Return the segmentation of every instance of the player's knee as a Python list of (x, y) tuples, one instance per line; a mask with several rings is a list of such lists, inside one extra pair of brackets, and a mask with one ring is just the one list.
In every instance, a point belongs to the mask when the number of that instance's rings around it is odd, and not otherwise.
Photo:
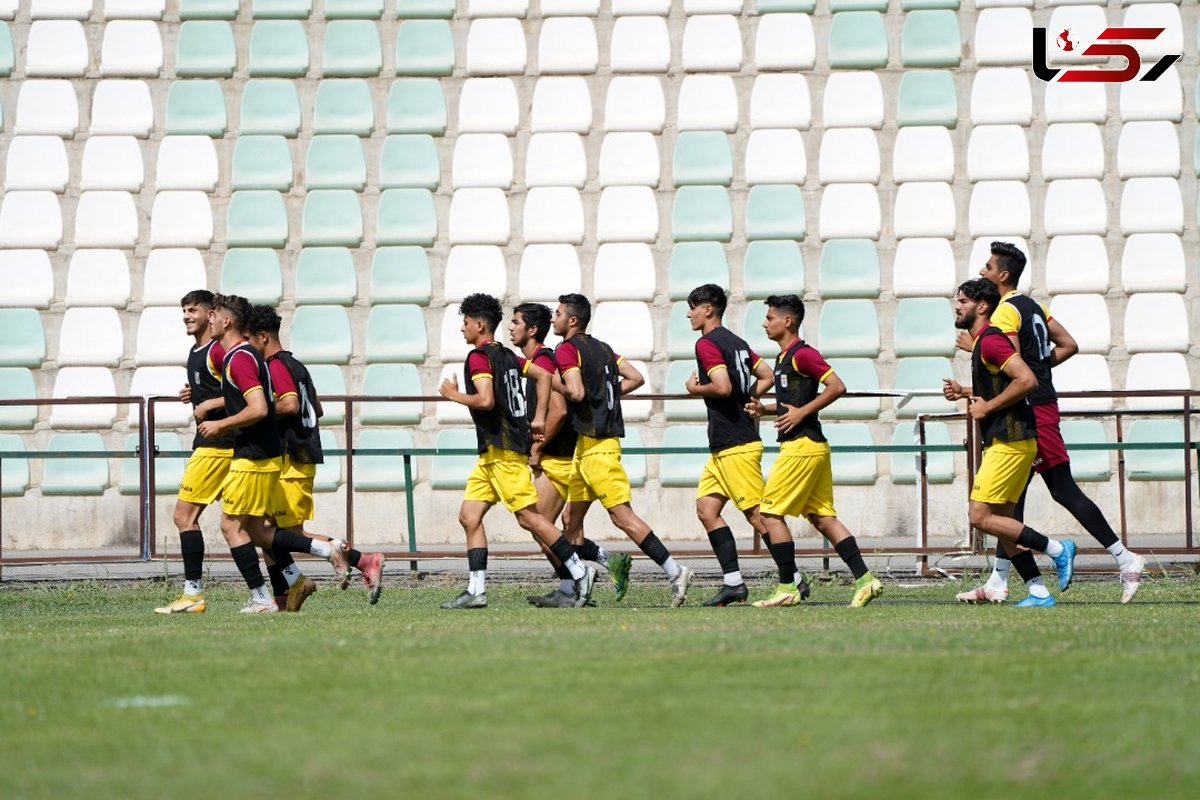
[(992, 513), (986, 504), (974, 502), (969, 506), (969, 521), (972, 526), (985, 530), (987, 530)]
[(173, 522), (179, 532), (193, 530), (198, 519), (192, 507), (180, 504), (176, 506), (173, 516)]
[(478, 515), (473, 512), (466, 509), (460, 509), (458, 516), (458, 523), (465, 529), (471, 529), (477, 526), (479, 521)]

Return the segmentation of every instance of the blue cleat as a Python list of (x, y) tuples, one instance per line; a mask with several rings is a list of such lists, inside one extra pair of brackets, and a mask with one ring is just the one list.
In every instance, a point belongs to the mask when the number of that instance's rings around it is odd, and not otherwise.
[(1072, 581), (1077, 545), (1071, 540), (1062, 541), (1063, 552), (1053, 559), (1057, 572), (1060, 591), (1067, 591)]
[(1056, 606), (1056, 602), (1053, 596), (1049, 595), (1042, 597), (1037, 597), (1029, 594), (1025, 599), (1016, 604), (1016, 608), (1047, 607), (1052, 607)]

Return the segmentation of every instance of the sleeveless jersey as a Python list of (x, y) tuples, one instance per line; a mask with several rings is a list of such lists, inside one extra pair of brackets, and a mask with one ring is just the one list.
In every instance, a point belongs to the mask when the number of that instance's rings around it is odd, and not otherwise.
[(234, 359), (253, 359), (258, 381), (267, 404), (267, 416), (252, 424), (238, 429), (233, 433), (233, 458), (259, 461), (280, 457), (283, 452), (275, 417), (273, 392), (268, 367), (255, 348), (244, 340), (230, 349), (224, 358), (222, 388), (227, 416), (232, 416), (244, 410), (248, 405), (242, 389), (237, 386), (232, 378), (231, 370)]
[(761, 440), (756, 421), (744, 410), (751, 397), (751, 391), (755, 383), (754, 370), (756, 358), (748, 343), (725, 327), (718, 327), (697, 341), (698, 380), (702, 386), (713, 383), (700, 356), (701, 342), (706, 340), (716, 346), (727, 369), (733, 392), (727, 397), (707, 397), (703, 399), (707, 409), (709, 448), (715, 452), (740, 445)]
[(616, 355), (608, 344), (586, 334), (579, 333), (567, 340), (579, 353), (580, 371), (584, 386), (585, 396), (581, 402), (568, 402), (572, 413), (575, 433), (597, 439), (617, 437), (623, 437), (625, 432), (621, 403), (620, 386), (621, 381)]
[(298, 414), (285, 417), (277, 417), (280, 438), (285, 452), (293, 463), (314, 464), (324, 463), (315, 404), (317, 393), (307, 367), (288, 351), (282, 350), (271, 356), (268, 361), (278, 360), (286, 367), (295, 385), (299, 406)]
[[(194, 408), (208, 400), (222, 396), (222, 385), (220, 374), (223, 360), (221, 347), (214, 338), (204, 344), (189, 351), (187, 362), (187, 378), (191, 393), (191, 403)], [(233, 433), (228, 433), (214, 439), (205, 438), (197, 431), (193, 439), (193, 449), (204, 447), (223, 449), (233, 448)], [(206, 420), (218, 420), (227, 417), (223, 408), (216, 408), (206, 415)]]
[[(794, 364), (795, 355), (803, 348), (811, 349), (802, 339), (797, 339), (789, 348), (778, 356), (774, 371), (776, 403), (800, 408), (812, 401), (818, 395), (819, 376), (812, 376), (797, 370)], [(788, 432), (778, 432), (779, 443), (805, 437), (815, 442), (826, 442), (817, 414), (811, 414)]]
[[(1025, 397), (1015, 403), (988, 415), (979, 423), (983, 445), (988, 447), (993, 441), (1014, 442), (1036, 438), (1036, 425), (1032, 407)], [(1003, 392), (1013, 380), (1001, 370), (994, 372), (984, 363), (982, 348), (987, 336), (1001, 336), (1008, 345), (1008, 337), (996, 326), (988, 326), (979, 334), (972, 352), (972, 381), (974, 394), (986, 400), (992, 400)]]
[[(543, 443), (541, 450), (542, 455), (563, 458), (573, 457), (577, 439), (573, 424), (571, 411), (568, 403), (567, 415), (557, 433), (549, 440)], [(537, 412), (536, 382), (531, 378), (526, 379), (526, 394), (528, 409), (526, 419), (532, 421)], [(534, 362), (541, 357), (546, 357), (556, 369), (552, 348), (541, 346), (530, 360)]]
[(466, 394), (473, 395), (478, 393), (471, 378), (470, 364), (475, 354), (481, 354), (488, 362), (493, 381), (494, 405), (489, 410), (469, 409), (476, 428), (478, 453), (484, 453), (490, 447), (529, 455), (530, 441), (526, 398), (521, 377), (524, 365), (512, 351), (495, 341), (490, 341), (471, 351), (464, 365)]
[(1020, 323), (1017, 333), (1020, 354), (1037, 379), (1037, 385), (1028, 397), (1030, 405), (1040, 405), (1057, 401), (1057, 395), (1052, 382), (1050, 355), (1053, 347), (1049, 337), (1048, 322), (1042, 305), (1028, 296), (1013, 293), (1004, 301), (1015, 308), (1020, 318)]

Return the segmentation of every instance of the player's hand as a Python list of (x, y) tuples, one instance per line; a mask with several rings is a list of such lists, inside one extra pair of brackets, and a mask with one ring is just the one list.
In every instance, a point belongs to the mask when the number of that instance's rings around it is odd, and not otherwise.
[(960, 330), (957, 335), (956, 341), (956, 345), (958, 349), (968, 352), (972, 352), (974, 347), (974, 339), (968, 331), (964, 330)]
[(686, 381), (685, 386), (686, 389), (689, 394), (697, 394), (701, 385), (698, 379), (697, 373), (693, 372)]
[(202, 408), (201, 406), (197, 406), (193, 413), (193, 417), (196, 422), (200, 423), (204, 421), (207, 414), (207, 411)]
[[(781, 405), (779, 414), (775, 424), (775, 428), (782, 433), (787, 433), (801, 423), (806, 416), (799, 407)], [(787, 411), (781, 411), (786, 407)]]
[(763, 415), (763, 406), (761, 402), (758, 398), (751, 398), (744, 406), (744, 411), (750, 416), (757, 420)]
[(179, 399), (184, 403), (191, 403), (191, 389), (190, 384), (184, 386), (179, 393)]
[(982, 398), (977, 396), (969, 396), (968, 414), (973, 419), (979, 421), (983, 420), (991, 411), (989, 403)]
[(200, 423), (197, 429), (201, 436), (210, 439), (218, 438), (223, 432), (220, 420), (216, 421), (205, 421)]
[(443, 381), (439, 388), (439, 394), (448, 399), (453, 399), (459, 392), (457, 376), (451, 375)]
[(544, 419), (539, 416), (530, 422), (529, 428), (532, 439), (536, 442), (544, 441), (545, 423)]
[(952, 401), (958, 400), (965, 396), (963, 388), (958, 382), (951, 379), (944, 379), (943, 384), (943, 394), (946, 399)]

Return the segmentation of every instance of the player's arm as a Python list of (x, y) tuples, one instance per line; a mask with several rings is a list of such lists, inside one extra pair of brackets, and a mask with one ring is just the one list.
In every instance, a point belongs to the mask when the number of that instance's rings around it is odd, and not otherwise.
[(784, 410), (778, 412), (778, 418), (775, 425), (777, 429), (785, 433), (799, 424), (808, 416), (815, 414), (831, 404), (846, 393), (846, 388), (844, 383), (831, 368), (821, 378), (824, 388), (813, 400), (801, 407), (784, 406)]
[(276, 417), (287, 417), (299, 414), (300, 408), (298, 393), (294, 379), (289, 369), (279, 358), (267, 362), (273, 388), (276, 392), (275, 405)]
[(300, 405), (296, 393), (290, 393), (277, 399), (276, 404), (276, 417), (286, 417), (299, 414)]
[(267, 417), (268, 413), (268, 406), (265, 395), (260, 385), (249, 387), (244, 394), (247, 405), (243, 410), (225, 419), (201, 422), (197, 431), (206, 438), (216, 438), (228, 431), (242, 428), (253, 424)]
[(732, 393), (733, 389), (728, 370), (723, 363), (712, 368), (708, 373), (710, 383), (705, 385), (700, 384), (697, 373), (693, 372), (689, 377), (685, 384), (686, 391), (691, 395), (706, 398), (720, 398), (729, 397)]
[[(553, 391), (550, 395), (548, 408), (545, 421), (545, 430), (544, 435), (547, 440), (552, 439), (561, 429), (567, 417), (567, 406), (563, 395), (557, 391)], [(551, 377), (561, 384), (561, 380), (556, 373), (551, 373)]]
[(618, 370), (621, 378), (620, 385), (620, 395), (624, 396), (634, 391), (643, 385), (645, 380), (642, 374), (629, 362), (618, 357)]
[(1052, 318), (1047, 321), (1050, 340), (1055, 346), (1050, 355), (1051, 366), (1057, 366), (1078, 353), (1078, 344), (1071, 334), (1056, 320)]
[(494, 393), (493, 380), (490, 374), (485, 373), (471, 377), (476, 393), (468, 394), (460, 390), (458, 385), (457, 376), (453, 375), (445, 379), (439, 388), (439, 392), (441, 396), (474, 410), (491, 410), (494, 406)]
[(210, 412), (224, 408), (224, 401), (223, 397), (215, 397), (198, 404), (192, 413), (196, 421), (200, 422), (204, 420)]
[(760, 397), (771, 389), (774, 383), (774, 376), (772, 367), (766, 360), (761, 358), (756, 362), (754, 372), (756, 381), (751, 393), (753, 397)]
[(559, 370), (561, 387), (560, 391), (567, 400), (578, 403), (584, 401), (586, 394), (581, 372), (581, 361), (577, 348), (569, 342), (563, 342), (558, 345), (554, 352), (554, 360)]
[(969, 399), (968, 413), (973, 419), (980, 420), (989, 414), (1010, 406), (1022, 400), (1036, 387), (1037, 381), (1032, 372), (1014, 348), (1011, 353), (1006, 355), (1000, 370), (1011, 379), (1010, 384), (998, 395), (989, 401), (974, 396)]

